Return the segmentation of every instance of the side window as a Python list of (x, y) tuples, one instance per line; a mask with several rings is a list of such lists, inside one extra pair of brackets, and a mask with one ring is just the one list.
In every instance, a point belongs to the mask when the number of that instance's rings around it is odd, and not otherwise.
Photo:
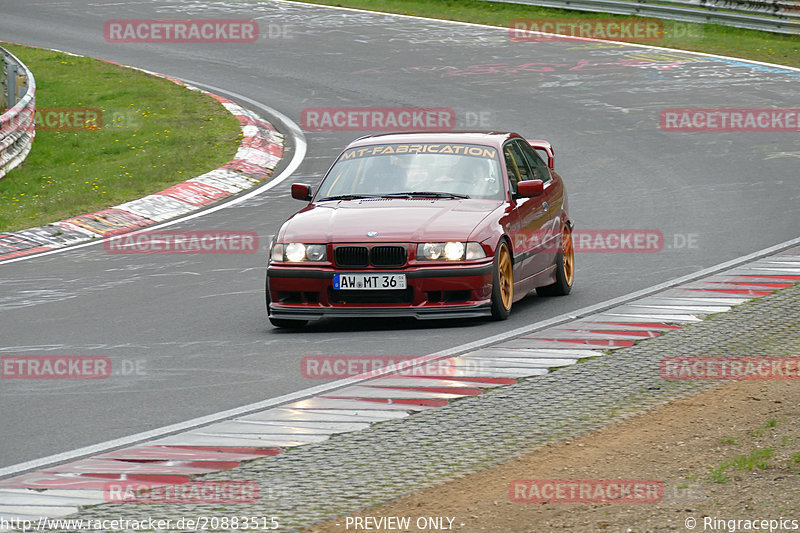
[(536, 151), (528, 144), (520, 141), (520, 146), (527, 162), (532, 171), (533, 177), (528, 179), (539, 179), (545, 182), (549, 181), (551, 177), (547, 164), (543, 161)]
[(526, 162), (524, 157), (520, 151), (519, 147), (513, 142), (505, 145), (503, 150), (507, 171), (510, 188), (513, 194), (517, 194), (517, 183), (520, 181), (531, 179), (531, 171)]

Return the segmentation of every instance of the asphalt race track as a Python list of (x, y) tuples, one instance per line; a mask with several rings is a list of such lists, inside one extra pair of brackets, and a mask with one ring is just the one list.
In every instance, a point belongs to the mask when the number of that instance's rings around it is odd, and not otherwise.
[[(320, 385), (301, 376), (300, 359), (306, 355), (424, 355), (497, 334), (687, 274), (796, 237), (800, 228), (800, 140), (795, 133), (672, 133), (659, 130), (659, 113), (664, 107), (795, 108), (800, 100), (800, 72), (681, 52), (578, 41), (511, 43), (505, 30), (403, 18), (279, 2), (259, 3), (164, 0), (109, 3), (0, 0), (0, 40), (59, 49), (141, 67), (209, 87), (271, 120), (268, 110), (241, 100), (237, 94), (271, 107), (299, 123), (304, 107), (453, 107), (461, 128), (510, 130), (554, 143), (557, 169), (567, 182), (571, 212), (579, 229), (647, 228), (664, 234), (664, 249), (657, 253), (578, 253), (576, 287), (567, 298), (543, 299), (532, 295), (515, 306), (509, 321), (424, 322), (389, 320), (362, 321), (325, 320), (300, 333), (277, 331), (266, 323), (263, 294), (266, 252), (249, 255), (110, 255), (99, 245), (0, 265), (0, 355), (106, 355), (124, 372), (104, 380), (3, 380), (0, 384), (0, 468)], [(309, 151), (298, 171), (279, 186), (239, 204), (169, 228), (256, 230), (265, 248), (282, 221), (303, 205), (287, 196), (292, 181), (316, 183), (343, 146), (360, 132), (305, 132)], [(161, 19), (202, 18), (257, 19), (263, 35), (253, 44), (110, 44), (102, 36), (106, 19)]]

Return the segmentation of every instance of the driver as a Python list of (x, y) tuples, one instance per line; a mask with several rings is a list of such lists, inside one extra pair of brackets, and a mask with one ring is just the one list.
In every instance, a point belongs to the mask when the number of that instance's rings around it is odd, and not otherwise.
[(491, 160), (472, 157), (461, 157), (461, 160), (452, 169), (448, 192), (464, 194), (475, 197), (485, 197), (494, 195), (498, 192), (499, 182)]
[(374, 158), (375, 162), (371, 167), (368, 173), (370, 186), (369, 194), (383, 194), (403, 191), (407, 179), (408, 169), (399, 156), (392, 155), (390, 156), (382, 156)]

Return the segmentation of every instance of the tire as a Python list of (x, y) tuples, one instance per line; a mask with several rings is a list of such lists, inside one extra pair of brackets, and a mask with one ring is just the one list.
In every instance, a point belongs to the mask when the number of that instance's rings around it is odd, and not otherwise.
[(274, 327), (288, 329), (298, 329), (303, 327), (309, 322), (305, 320), (282, 319), (274, 318), (269, 315), (270, 297), (268, 280), (268, 276), (265, 283), (265, 296), (267, 316), (270, 322)]
[(496, 320), (506, 320), (510, 314), (513, 300), (513, 267), (510, 253), (507, 242), (502, 239), (495, 253), (493, 275), (491, 305), (492, 317)]
[(574, 282), (574, 250), (572, 236), (572, 231), (569, 225), (565, 224), (563, 229), (559, 252), (556, 258), (556, 282), (550, 285), (536, 288), (537, 295), (546, 297), (553, 296), (562, 296), (570, 293)]

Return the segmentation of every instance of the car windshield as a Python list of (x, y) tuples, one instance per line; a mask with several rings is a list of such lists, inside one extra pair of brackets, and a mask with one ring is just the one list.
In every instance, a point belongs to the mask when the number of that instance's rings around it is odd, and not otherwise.
[(504, 191), (497, 151), (492, 147), (479, 145), (446, 143), (416, 143), (412, 144), (387, 144), (350, 148), (343, 153), (325, 177), (315, 197), (315, 201), (342, 200), (375, 197), (400, 197), (503, 199)]

